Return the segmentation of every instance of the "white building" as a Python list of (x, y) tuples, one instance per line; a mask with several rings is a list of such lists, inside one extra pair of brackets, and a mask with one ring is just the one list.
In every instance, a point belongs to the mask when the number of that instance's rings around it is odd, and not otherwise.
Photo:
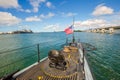
[(106, 32), (106, 29), (101, 29), (101, 32), (104, 33)]
[(109, 33), (113, 33), (114, 32), (114, 28), (109, 28)]

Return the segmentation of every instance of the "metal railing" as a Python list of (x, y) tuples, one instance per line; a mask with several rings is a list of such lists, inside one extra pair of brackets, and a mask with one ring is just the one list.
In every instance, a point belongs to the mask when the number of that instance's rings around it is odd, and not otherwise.
[(37, 44), (28, 46), (26, 47), (19, 48), (11, 50), (0, 52), (0, 77), (3, 77), (8, 75), (16, 71), (21, 70), (24, 68), (29, 66), (36, 62), (40, 62), (40, 60), (41, 60), (45, 57), (46, 57), (48, 52), (50, 51), (48, 50), (54, 49), (58, 49), (56, 50), (60, 49), (62, 44), (65, 44), (65, 39), (60, 39), (62, 40), (58, 39), (60, 40), (51, 41)]
[[(40, 60), (47, 56), (47, 52), (48, 54), (49, 50), (54, 49), (61, 49), (62, 45), (61, 47), (62, 44), (66, 45), (64, 44), (68, 45), (66, 44), (72, 41), (67, 39), (66, 38), (66, 42), (65, 44), (65, 39), (61, 39), (61, 40), (52, 41), (41, 43), (37, 43), (39, 44), (32, 45), (25, 47), (15, 49), (6, 51), (0, 52), (0, 76), (1, 77), (5, 76), (14, 72), (22, 69), (31, 65), (36, 62), (40, 62)], [(86, 55), (87, 54), (82, 54), (81, 60), (82, 58), (84, 65), (83, 63), (83, 68), (85, 64), (85, 58), (87, 61), (89, 60), (85, 57)], [(92, 76), (94, 79), (95, 80), (93, 73), (90, 67), (90, 71), (92, 72)], [(79, 38), (78, 40), (77, 38), (76, 41), (80, 42)], [(90, 62), (86, 63), (89, 65), (87, 66), (90, 66), (89, 63)], [(10, 59), (6, 59), (9, 57), (10, 57)], [(81, 49), (83, 50), (82, 46)], [(4, 60), (6, 61), (3, 61)]]
[(78, 43), (78, 45), (80, 49), (79, 48), (80, 56), (80, 61), (82, 62), (84, 74), (85, 80), (96, 80), (96, 79), (90, 66), (89, 59), (88, 61), (87, 54), (85, 52), (84, 48), (83, 48), (81, 43)]

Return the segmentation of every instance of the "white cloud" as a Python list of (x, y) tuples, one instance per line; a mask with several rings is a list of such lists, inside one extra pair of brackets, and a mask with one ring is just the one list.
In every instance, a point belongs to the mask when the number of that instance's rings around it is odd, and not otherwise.
[(103, 5), (105, 4), (101, 4), (97, 6), (93, 12), (92, 15), (97, 16), (109, 14), (113, 14), (114, 10), (112, 8), (105, 6)]
[(105, 17), (106, 20), (109, 20), (110, 25), (112, 23), (113, 26), (120, 26), (120, 12), (119, 12), (117, 13), (116, 13), (112, 15)]
[(24, 9), (20, 6), (22, 5), (19, 5), (18, 0), (8, 0), (10, 1), (6, 0), (0, 0), (0, 7), (3, 8), (7, 8), (5, 9), (10, 8), (15, 8), (19, 10), (20, 11), (29, 13), (34, 12), (35, 12), (35, 13), (39, 11), (39, 9), (43, 3), (45, 5), (49, 8), (54, 8), (54, 7), (51, 2), (49, 2), (46, 0), (29, 0), (30, 4), (33, 8), (34, 9)]
[(46, 15), (42, 14), (39, 16), (34, 16), (28, 17), (24, 20), (29, 22), (36, 21), (42, 21), (43, 19), (47, 19), (52, 17), (56, 15), (55, 14), (50, 12)]
[(50, 18), (54, 16), (55, 16), (55, 14), (50, 12), (46, 15), (46, 18)]
[(33, 8), (33, 12), (38, 12), (39, 8), (41, 5), (41, 4), (45, 2), (47, 0), (30, 0), (30, 4), (31, 4)]
[(50, 11), (47, 15), (41, 14), (39, 17), (43, 19), (47, 18), (45, 19), (50, 18), (54, 16), (55, 16), (55, 14), (51, 12)]
[(31, 10), (27, 9), (26, 8), (25, 12), (30, 13), (31, 13)]
[(54, 8), (54, 7), (51, 2), (46, 2), (46, 6), (49, 8)]
[(31, 26), (27, 25), (22, 25), (18, 26), (20, 30), (21, 28), (23, 30), (24, 29), (28, 29), (26, 30), (30, 29)]
[(0, 25), (4, 25), (9, 26), (16, 24), (17, 24), (22, 21), (20, 20), (22, 19), (17, 18), (17, 17), (12, 15), (11, 13), (5, 12), (0, 12)]
[(40, 7), (44, 4), (45, 5), (49, 8), (54, 8), (54, 7), (51, 2), (49, 2), (46, 0), (29, 0), (30, 4), (33, 8), (34, 9), (29, 10), (31, 9), (25, 9), (27, 10), (21, 9), (21, 11), (30, 13), (31, 12), (36, 12), (34, 13), (38, 12)]
[(67, 14), (68, 18), (70, 16), (74, 16), (78, 14), (75, 13), (69, 13)]
[(53, 31), (59, 31), (60, 29), (60, 28), (59, 24), (54, 24), (50, 25), (45, 26), (47, 27), (42, 28), (46, 31), (46, 30), (50, 32)]
[(8, 0), (0, 0), (0, 7), (3, 8), (7, 9), (10, 8), (14, 8), (18, 10), (19, 11), (30, 13), (32, 11), (29, 9), (25, 9), (27, 10), (23, 9), (21, 9), (23, 8), (19, 5), (18, 0), (9, 0), (9, 3)]
[(120, 22), (119, 24), (120, 19), (118, 20), (109, 21), (104, 19), (87, 19), (89, 20), (81, 21), (75, 21), (74, 25), (75, 23), (74, 27), (75, 25), (75, 29), (79, 29), (83, 30), (83, 29), (96, 28), (103, 28), (101, 27), (105, 28), (104, 27), (116, 26), (120, 26)]
[(47, 2), (46, 5), (47, 7), (51, 7), (52, 6), (51, 2)]
[(91, 27), (92, 28), (96, 28), (103, 27), (107, 26), (108, 22), (106, 20), (100, 19), (87, 19), (89, 20), (81, 21), (75, 21), (74, 25), (75, 23), (74, 27), (75, 26), (76, 28), (85, 29), (83, 28), (88, 29)]
[(18, 0), (0, 0), (0, 7), (5, 8), (19, 8), (21, 6), (18, 4)]
[(38, 16), (34, 16), (32, 17), (28, 17), (24, 20), (29, 22), (36, 21), (41, 21), (41, 20)]
[(29, 9), (23, 9), (22, 8), (18, 9), (19, 11), (24, 12), (30, 13), (33, 12)]
[(69, 17), (77, 15), (77, 13), (71, 13), (73, 12), (66, 13), (62, 12), (62, 16), (65, 17)]
[(60, 3), (61, 6), (65, 4), (66, 3), (68, 2), (66, 1), (64, 1)]

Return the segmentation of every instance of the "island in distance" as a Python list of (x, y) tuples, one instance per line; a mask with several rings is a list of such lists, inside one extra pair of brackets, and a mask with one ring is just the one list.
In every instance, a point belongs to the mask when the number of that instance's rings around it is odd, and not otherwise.
[(33, 33), (33, 31), (32, 30), (28, 30), (24, 29), (25, 30), (20, 30), (9, 32), (0, 32), (0, 34), (20, 34), (29, 33)]

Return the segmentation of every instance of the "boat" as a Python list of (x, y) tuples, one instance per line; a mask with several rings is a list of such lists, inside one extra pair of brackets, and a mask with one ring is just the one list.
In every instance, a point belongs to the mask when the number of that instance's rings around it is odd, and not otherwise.
[(14, 73), (7, 76), (3, 78), (0, 79), (3, 80), (96, 80), (93, 77), (93, 75), (91, 71), (90, 67), (88, 63), (88, 61), (84, 52), (84, 48), (83, 48), (81, 43), (80, 42), (76, 42), (74, 38), (73, 41), (68, 43), (68, 41), (66, 41), (67, 43), (60, 51), (56, 50), (50, 50), (48, 54), (48, 56), (41, 60), (40, 61), (39, 57), (40, 59), (39, 54), (38, 52), (38, 62), (34, 63), (33, 65), (29, 66), (26, 68), (20, 71), (14, 72)]
[(74, 36), (74, 32), (73, 35), (71, 43), (70, 41), (69, 43), (67, 38), (66, 40), (66, 44), (59, 50), (54, 50), (54, 49), (49, 51), (48, 54), (48, 56), (41, 60), (40, 61), (40, 57), (39, 44), (38, 47), (38, 62), (35, 63), (22, 70), (18, 71), (15, 72), (5, 77), (1, 78), (1, 80), (95, 80), (93, 76), (92, 72), (88, 63), (87, 57), (86, 56), (85, 51), (83, 47), (81, 42), (80, 41), (76, 41)]

